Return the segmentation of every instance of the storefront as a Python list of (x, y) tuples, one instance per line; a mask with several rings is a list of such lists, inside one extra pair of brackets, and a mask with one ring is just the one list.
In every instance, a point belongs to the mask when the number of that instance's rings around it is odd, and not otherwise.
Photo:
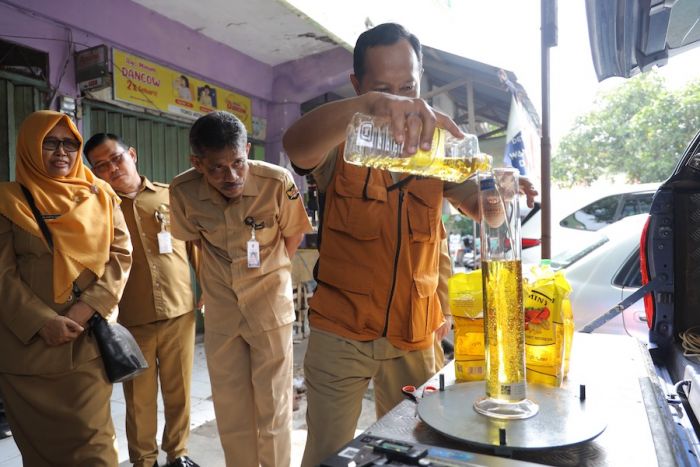
[[(272, 89), (272, 68), (202, 36), (138, 5), (124, 3), (123, 8), (115, 8), (107, 27), (99, 27), (97, 19), (105, 17), (99, 6), (67, 1), (58, 9), (53, 3), (37, 1), (20, 6), (11, 1), (0, 1), (0, 156), (0, 181), (13, 180), (16, 133), (23, 119), (31, 112), (42, 109), (62, 110), (74, 118), (85, 139), (98, 132), (116, 133), (137, 150), (139, 171), (155, 181), (168, 182), (176, 175), (190, 167), (188, 134), (192, 122), (201, 115), (214, 110), (225, 110), (236, 114), (247, 126), (251, 147), (250, 159), (266, 160), (266, 125)], [(178, 41), (161, 41), (158, 35), (165, 30), (187, 44), (190, 51), (183, 53)]]
[(19, 75), (0, 72), (0, 181), (6, 181), (14, 178), (15, 164), (15, 136), (20, 124), (27, 115), (37, 110), (44, 109), (48, 88), (44, 82)]

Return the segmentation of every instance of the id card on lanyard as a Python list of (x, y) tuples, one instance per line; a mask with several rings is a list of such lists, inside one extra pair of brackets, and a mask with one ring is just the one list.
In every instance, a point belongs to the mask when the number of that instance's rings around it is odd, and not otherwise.
[(165, 204), (161, 204), (155, 212), (155, 217), (161, 228), (161, 230), (157, 235), (158, 246), (160, 254), (169, 254), (173, 253), (172, 238), (171, 234), (168, 230), (169, 221), (167, 216), (170, 208)]
[(259, 268), (261, 264), (260, 258), (259, 243), (256, 239), (255, 234), (255, 229), (254, 226), (251, 230), (251, 239), (247, 243), (247, 256), (248, 268)]

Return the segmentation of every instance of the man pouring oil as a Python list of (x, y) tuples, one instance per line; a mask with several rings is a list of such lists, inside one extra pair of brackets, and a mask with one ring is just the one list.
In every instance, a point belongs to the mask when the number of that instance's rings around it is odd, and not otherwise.
[[(458, 139), (464, 136), (452, 120), (419, 98), (422, 67), (421, 42), (399, 24), (387, 23), (366, 31), (359, 37), (354, 50), (354, 73), (349, 77), (358, 96), (323, 105), (306, 114), (291, 126), (284, 136), (284, 147), (299, 174), (311, 173), (324, 197), (316, 292), (310, 303), (311, 332), (305, 361), (308, 437), (302, 466), (316, 465), (352, 439), (361, 409), (362, 399), (370, 380), (374, 381), (377, 415), (382, 416), (402, 399), (401, 386), (409, 384), (420, 385), (434, 373), (433, 335), (444, 322), (437, 294), (440, 250), (444, 234), (441, 218), (443, 198), (472, 218), (478, 218), (477, 185), (472, 179), (457, 183), (350, 164), (343, 157), (346, 127), (356, 113), (388, 118), (394, 142), (401, 144), (403, 156), (412, 156), (420, 149), (431, 150), (435, 127), (442, 128)], [(532, 204), (536, 191), (525, 181), (528, 204)]]

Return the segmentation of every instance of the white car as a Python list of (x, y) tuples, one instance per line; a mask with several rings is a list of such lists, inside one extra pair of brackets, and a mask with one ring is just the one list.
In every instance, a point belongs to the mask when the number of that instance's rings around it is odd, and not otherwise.
[[(576, 329), (580, 329), (612, 308), (622, 300), (636, 291), (641, 285), (641, 280), (639, 248), (641, 236), (648, 214), (642, 214), (627, 217), (593, 233), (589, 240), (565, 251), (554, 257), (551, 262), (552, 267), (563, 271), (572, 288), (570, 296)], [(598, 332), (618, 334), (629, 334), (645, 342), (649, 339), (643, 301), (639, 300), (615, 318), (593, 332)]]
[[(553, 257), (567, 249), (589, 240), (596, 231), (625, 217), (637, 214), (648, 213), (653, 196), (660, 184), (656, 183), (633, 185), (611, 185), (600, 188), (580, 188), (568, 190), (553, 190), (551, 196), (552, 213), (551, 218), (551, 256)], [(523, 263), (538, 263), (541, 257), (541, 210), (538, 208), (529, 213), (522, 222), (521, 234), (523, 248), (521, 256)]]

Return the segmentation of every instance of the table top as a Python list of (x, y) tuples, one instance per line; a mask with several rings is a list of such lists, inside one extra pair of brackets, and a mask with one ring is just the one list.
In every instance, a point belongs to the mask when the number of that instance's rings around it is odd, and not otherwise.
[[(572, 466), (588, 465), (613, 466), (625, 465), (648, 466), (677, 464), (678, 455), (684, 455), (674, 430), (672, 417), (665, 401), (665, 392), (661, 387), (646, 347), (631, 337), (618, 335), (576, 333), (573, 341), (570, 370), (564, 385), (573, 389), (585, 383), (587, 404), (597, 405), (606, 418), (607, 427), (601, 435), (591, 441), (571, 447), (533, 451), (516, 451), (510, 454), (512, 458), (531, 462)], [(366, 430), (367, 434), (409, 442), (415, 442), (480, 453), (494, 454), (493, 450), (471, 446), (445, 437), (433, 430), (418, 418), (415, 403), (405, 400)], [(425, 384), (438, 386), (440, 373), (444, 375), (446, 385), (456, 384), (453, 365), (452, 362)], [(471, 406), (464, 410), (473, 410)]]

